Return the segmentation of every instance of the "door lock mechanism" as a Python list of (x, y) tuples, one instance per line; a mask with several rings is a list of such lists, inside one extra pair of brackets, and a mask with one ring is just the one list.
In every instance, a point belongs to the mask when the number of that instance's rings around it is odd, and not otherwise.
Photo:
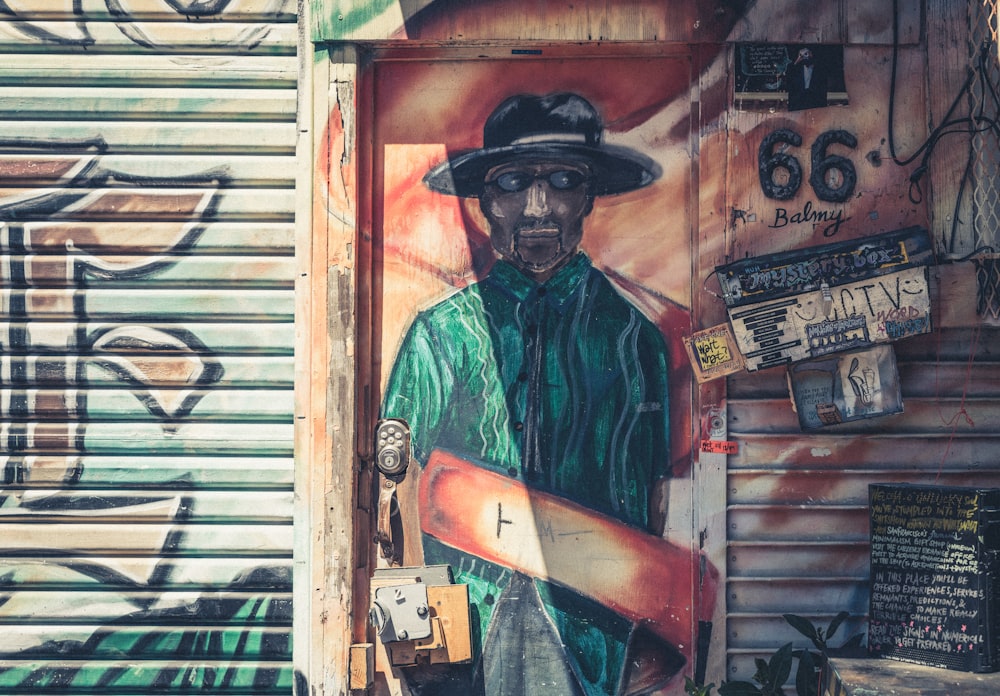
[(375, 466), (384, 478), (378, 485), (378, 513), (376, 527), (375, 541), (380, 545), (382, 556), (393, 565), (401, 564), (403, 556), (402, 544), (393, 541), (394, 524), (397, 532), (401, 532), (399, 517), (400, 512), (396, 497), (396, 484), (402, 480), (408, 466), (410, 457), (410, 431), (407, 423), (400, 419), (385, 419), (377, 423), (375, 434)]
[(405, 472), (409, 464), (410, 432), (408, 425), (403, 419), (383, 419), (377, 425), (375, 436), (375, 464), (382, 474), (389, 477), (399, 476)]

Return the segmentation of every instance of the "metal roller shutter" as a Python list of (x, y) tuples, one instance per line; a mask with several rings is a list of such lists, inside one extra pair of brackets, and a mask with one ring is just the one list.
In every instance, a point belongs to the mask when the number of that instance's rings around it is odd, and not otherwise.
[(3, 480), (0, 501), (0, 693), (136, 694), (179, 689), (263, 694), (291, 692), (293, 343), (297, 21), (295, 0), (3, 0), (0, 7), (0, 427)]

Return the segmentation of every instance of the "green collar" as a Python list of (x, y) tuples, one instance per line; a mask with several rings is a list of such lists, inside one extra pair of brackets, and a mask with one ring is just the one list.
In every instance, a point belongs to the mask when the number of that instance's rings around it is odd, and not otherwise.
[(544, 283), (540, 284), (529, 278), (514, 266), (505, 260), (498, 260), (494, 265), (488, 277), (490, 281), (522, 303), (528, 301), (534, 296), (543, 296), (545, 300), (558, 309), (562, 308), (575, 292), (592, 267), (590, 259), (583, 252), (579, 252)]

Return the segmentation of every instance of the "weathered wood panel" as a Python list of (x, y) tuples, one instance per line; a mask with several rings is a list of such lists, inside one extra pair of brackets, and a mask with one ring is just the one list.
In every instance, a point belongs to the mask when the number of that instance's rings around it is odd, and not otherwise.
[(570, 5), (547, 1), (527, 3), (511, 0), (460, 3), (461, 12), (456, 12), (455, 4), (423, 0), (411, 3), (372, 3), (361, 0), (334, 2), (327, 0), (310, 0), (314, 18), (313, 39), (318, 40), (372, 40), (401, 39), (432, 41), (455, 40), (637, 41), (660, 41), (677, 42), (722, 40), (744, 3), (707, 3), (688, 0), (667, 3), (650, 0), (622, 3), (609, 3), (602, 0), (588, 0)]

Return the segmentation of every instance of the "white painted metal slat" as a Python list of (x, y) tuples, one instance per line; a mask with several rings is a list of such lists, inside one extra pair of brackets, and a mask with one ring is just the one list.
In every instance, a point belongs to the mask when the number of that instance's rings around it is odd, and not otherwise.
[(21, 119), (92, 119), (98, 116), (111, 120), (170, 120), (287, 121), (295, 119), (295, 91), (265, 89), (181, 87), (154, 89), (142, 86), (93, 88), (0, 86), (0, 102), (5, 106), (0, 115)]
[(132, 54), (125, 60), (119, 55), (89, 52), (74, 57), (71, 63), (59, 54), (7, 54), (0, 68), (0, 84), (44, 86), (48, 85), (71, 86), (85, 80), (88, 85), (129, 86), (141, 85), (148, 88), (178, 86), (193, 82), (223, 86), (247, 88), (277, 89), (294, 87), (297, 73), (296, 57), (283, 55), (210, 56), (188, 55), (181, 58), (156, 54)]
[(266, 255), (270, 257), (291, 257), (293, 253), (294, 224), (271, 220), (259, 222), (208, 222), (199, 228), (197, 250), (177, 248), (178, 224), (143, 220), (112, 220), (103, 222), (43, 221), (26, 223), (23, 227), (24, 234), (18, 238), (16, 247), (12, 247), (12, 240), (0, 230), (0, 249), (9, 254), (15, 254), (20, 251), (43, 254), (61, 254), (69, 243), (97, 254), (134, 254), (141, 252), (154, 255), (169, 252), (180, 255), (205, 257), (216, 254), (243, 255)]
[(7, 150), (5, 143), (14, 142), (26, 132), (38, 132), (43, 129), (54, 139), (63, 142), (86, 141), (99, 133), (110, 152), (129, 153), (224, 153), (240, 155), (248, 153), (290, 155), (293, 151), (295, 125), (291, 122), (241, 122), (237, 128), (227, 122), (201, 121), (162, 121), (154, 120), (113, 122), (102, 120), (77, 119), (68, 121), (48, 120), (31, 122), (27, 120), (0, 120), (0, 151)]

